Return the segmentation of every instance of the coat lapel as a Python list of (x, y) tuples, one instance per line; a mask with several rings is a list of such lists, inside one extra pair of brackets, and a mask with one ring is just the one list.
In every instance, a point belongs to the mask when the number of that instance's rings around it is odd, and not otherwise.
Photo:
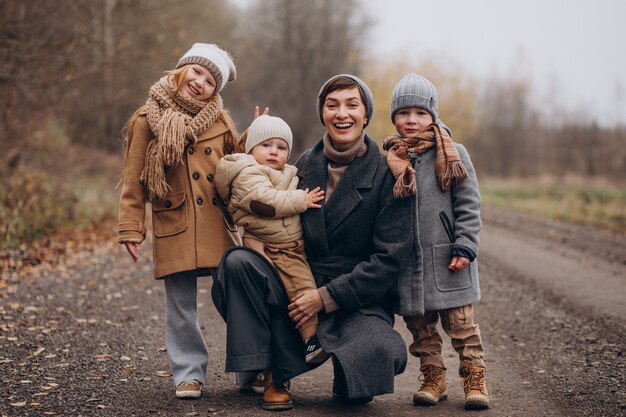
[[(296, 163), (300, 180), (298, 188), (302, 189), (306, 188), (313, 189), (319, 186), (323, 189), (326, 189), (327, 179), (327, 165), (328, 161), (323, 153), (322, 141), (319, 141), (315, 146)], [(326, 199), (321, 204), (323, 208), (317, 209), (310, 209), (300, 215), (301, 220), (306, 238), (306, 248), (308, 253), (317, 255), (315, 257), (325, 257), (329, 256), (329, 250), (325, 232), (326, 228), (325, 223), (324, 212), (326, 205)]]
[(339, 182), (330, 199), (324, 208), (327, 234), (329, 234), (337, 228), (344, 220), (361, 202), (362, 198), (359, 190), (371, 188), (376, 171), (379, 152), (376, 145), (366, 136), (365, 141), (368, 147), (367, 153), (354, 161), (357, 163), (351, 163)]

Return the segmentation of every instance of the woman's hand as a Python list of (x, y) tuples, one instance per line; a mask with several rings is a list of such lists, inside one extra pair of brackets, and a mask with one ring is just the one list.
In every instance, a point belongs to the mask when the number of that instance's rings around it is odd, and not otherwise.
[(307, 187), (304, 191), (307, 204), (307, 208), (321, 208), (321, 206), (318, 202), (324, 199), (324, 191), (320, 187), (316, 187), (316, 188), (310, 191)]
[(139, 243), (129, 242), (125, 242), (123, 243), (134, 262), (137, 262), (138, 258), (138, 253), (140, 249), (140, 245)]
[(269, 263), (273, 265), (272, 260), (268, 257), (267, 252), (274, 252), (272, 253), (278, 252), (278, 249), (270, 247), (266, 245), (262, 242), (258, 240), (250, 238), (243, 238), (243, 244), (244, 246), (257, 252), (261, 255), (266, 259), (267, 259)]
[(460, 256), (454, 256), (449, 266), (449, 269), (454, 271), (458, 271), (463, 270), (466, 266), (470, 264), (470, 262), (468, 258)]
[[(253, 115), (253, 119), (259, 118), (260, 112), (259, 106), (255, 106), (254, 114)], [(263, 113), (263, 115), (268, 115), (269, 113), (269, 107), (265, 107)]]
[(322, 310), (324, 305), (317, 289), (304, 291), (298, 294), (291, 299), (292, 303), (288, 305), (289, 312), (289, 316), (296, 324), (295, 328), (298, 329), (308, 321), (312, 317)]

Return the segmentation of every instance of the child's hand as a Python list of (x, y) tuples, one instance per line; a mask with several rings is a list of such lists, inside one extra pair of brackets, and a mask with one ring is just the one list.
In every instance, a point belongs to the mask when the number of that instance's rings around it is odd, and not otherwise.
[(324, 199), (324, 190), (317, 186), (314, 190), (309, 191), (308, 187), (304, 190), (307, 204), (307, 208), (321, 208), (321, 205), (316, 203)]
[[(255, 108), (253, 118), (254, 119), (258, 118), (260, 114), (260, 111), (259, 106), (255, 106)], [(269, 107), (265, 107), (263, 113), (263, 115), (268, 115), (269, 113)]]
[(470, 262), (468, 258), (460, 256), (454, 256), (449, 266), (449, 269), (454, 271), (458, 271), (463, 270), (466, 266), (470, 264)]
[(129, 242), (125, 242), (123, 243), (134, 262), (137, 262), (138, 258), (138, 253), (140, 249), (140, 245), (139, 243)]

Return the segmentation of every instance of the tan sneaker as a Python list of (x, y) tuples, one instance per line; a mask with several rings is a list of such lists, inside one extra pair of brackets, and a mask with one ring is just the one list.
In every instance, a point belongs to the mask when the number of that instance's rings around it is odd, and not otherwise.
[(486, 385), (486, 368), (481, 366), (474, 366), (471, 365), (461, 368), (460, 375), (463, 379), (462, 384), (465, 394), (465, 409), (471, 410), (484, 409), (489, 408), (489, 397)]
[(199, 398), (201, 395), (201, 383), (197, 380), (193, 380), (189, 381), (185, 381), (181, 383), (177, 386), (175, 394), (177, 398)]
[(239, 388), (242, 390), (247, 391), (251, 391), (257, 394), (263, 394), (265, 390), (264, 377), (263, 373), (257, 373), (254, 379), (253, 379)]
[(435, 405), (440, 401), (447, 399), (447, 387), (445, 379), (445, 375), (446, 369), (432, 365), (426, 365), (422, 367), (422, 374), (419, 379), (422, 381), (422, 385), (416, 394), (414, 394), (413, 401), (414, 405)]

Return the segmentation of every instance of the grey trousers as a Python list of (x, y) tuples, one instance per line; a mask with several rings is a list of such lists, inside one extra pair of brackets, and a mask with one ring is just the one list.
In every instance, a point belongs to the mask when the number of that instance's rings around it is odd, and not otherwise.
[[(196, 379), (204, 383), (208, 361), (208, 353), (201, 330), (198, 317), (197, 298), (197, 283), (198, 273), (196, 269), (172, 274), (165, 277), (164, 282), (166, 298), (166, 344), (175, 386), (185, 381)], [(214, 275), (215, 268), (210, 272)]]

